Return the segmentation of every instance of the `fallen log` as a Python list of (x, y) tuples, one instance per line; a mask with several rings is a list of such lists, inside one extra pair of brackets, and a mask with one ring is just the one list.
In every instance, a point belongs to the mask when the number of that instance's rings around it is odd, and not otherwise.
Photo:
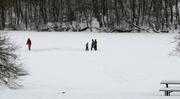
[(115, 29), (111, 31), (111, 33), (116, 31), (119, 32), (131, 32), (133, 30), (125, 30)]

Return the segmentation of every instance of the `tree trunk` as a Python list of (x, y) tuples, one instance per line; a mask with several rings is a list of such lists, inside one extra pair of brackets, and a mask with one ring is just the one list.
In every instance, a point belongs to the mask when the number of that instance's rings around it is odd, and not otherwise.
[(5, 29), (5, 20), (6, 22), (5, 17), (5, 5), (4, 7), (5, 4), (3, 0), (1, 0), (0, 3), (1, 16), (1, 21), (2, 29)]

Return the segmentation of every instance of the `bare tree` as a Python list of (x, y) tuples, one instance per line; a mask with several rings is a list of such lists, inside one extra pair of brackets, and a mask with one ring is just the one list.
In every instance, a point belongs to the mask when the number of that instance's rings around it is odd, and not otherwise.
[(5, 27), (5, 2), (2, 0), (0, 2), (0, 9), (1, 21), (2, 29), (6, 28)]
[(170, 0), (172, 1), (166, 0), (0, 0), (0, 29), (5, 29), (7, 25), (11, 24), (15, 27), (19, 27), (19, 29), (29, 28), (38, 30), (42, 27), (46, 27), (47, 23), (51, 23), (60, 24), (62, 29), (66, 28), (67, 29), (71, 28), (72, 29), (76, 29), (76, 26), (85, 22), (87, 27), (91, 27), (91, 21), (96, 18), (99, 24), (99, 28), (104, 28), (126, 30), (133, 30), (137, 29), (138, 30), (143, 30), (139, 28), (150, 28), (158, 32), (163, 30), (168, 29), (175, 24), (177, 29), (177, 25), (180, 24), (179, 10), (178, 6), (180, 1), (178, 0)]
[(23, 66), (24, 66), (19, 59), (19, 57), (16, 52), (16, 51), (18, 47), (14, 44), (16, 43), (10, 42), (9, 37), (7, 37), (7, 33), (3, 32), (1, 32), (0, 35), (0, 83), (9, 87), (10, 88), (16, 88), (20, 87), (20, 83), (19, 85), (18, 82), (21, 78), (22, 77), (28, 75), (27, 69), (26, 71)]
[(180, 56), (180, 35), (174, 37), (172, 42), (170, 43), (176, 43), (175, 48), (172, 52), (169, 53), (170, 56)]

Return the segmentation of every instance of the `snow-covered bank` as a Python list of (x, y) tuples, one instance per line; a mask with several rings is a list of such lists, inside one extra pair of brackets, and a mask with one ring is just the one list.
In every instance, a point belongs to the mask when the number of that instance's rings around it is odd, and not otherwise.
[[(162, 99), (166, 98), (163, 92), (159, 92), (159, 88), (163, 87), (165, 85), (160, 85), (160, 81), (166, 79), (179, 79), (180, 71), (180, 62), (178, 57), (169, 57), (168, 55), (173, 49), (175, 44), (170, 43), (173, 37), (177, 35), (176, 33), (161, 34), (147, 33), (125, 33), (121, 34), (111, 33), (76, 33), (70, 32), (66, 33), (50, 32), (11, 32), (13, 38), (21, 47), (21, 54), (27, 65), (30, 69), (30, 75), (23, 82), (24, 88), (16, 90), (12, 90), (5, 88), (0, 88), (1, 91), (0, 96), (1, 99), (67, 99), (158, 99)], [(85, 51), (85, 46), (86, 42), (91, 43), (91, 39), (97, 39), (98, 43), (98, 51)], [(31, 38), (32, 42), (32, 51), (28, 51), (26, 45), (27, 38)], [(179, 98), (180, 93), (172, 93), (173, 99)], [(62, 94), (63, 91), (66, 94)]]

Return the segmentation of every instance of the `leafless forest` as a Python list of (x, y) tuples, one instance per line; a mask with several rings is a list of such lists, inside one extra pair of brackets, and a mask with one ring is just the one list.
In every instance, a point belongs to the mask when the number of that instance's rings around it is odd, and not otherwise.
[[(108, 32), (115, 30), (122, 31), (133, 31), (131, 30), (143, 31), (141, 30), (147, 31), (151, 29), (155, 31), (165, 31), (170, 30), (173, 28), (177, 29), (180, 22), (179, 15), (179, 0), (0, 0), (0, 30), (8, 29), (15, 30), (22, 30), (26, 29), (30, 30), (47, 31), (50, 29), (46, 24), (50, 23), (54, 25), (50, 28), (56, 31), (67, 31), (70, 29), (74, 31), (82, 31), (88, 29), (92, 30), (92, 28), (101, 29)], [(96, 19), (98, 23), (98, 27), (92, 27), (92, 21)]]

